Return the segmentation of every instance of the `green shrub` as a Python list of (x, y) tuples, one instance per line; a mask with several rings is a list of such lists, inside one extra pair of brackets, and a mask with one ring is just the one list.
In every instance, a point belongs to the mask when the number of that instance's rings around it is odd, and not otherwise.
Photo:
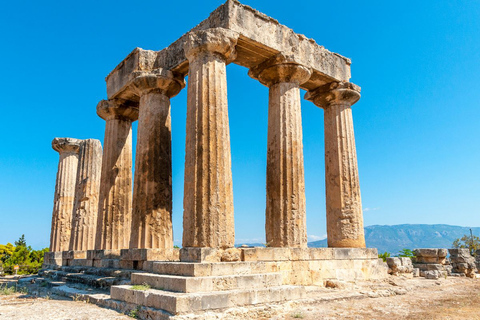
[(16, 274), (37, 274), (42, 265), (44, 254), (50, 250), (47, 248), (40, 250), (33, 250), (27, 243), (23, 234), (19, 239), (20, 240), (14, 242), (15, 246), (8, 242), (6, 245), (0, 245), (0, 266), (5, 274), (15, 274), (14, 266), (18, 264), (19, 268)]
[(381, 257), (383, 261), (386, 262), (386, 258), (390, 257), (390, 253), (386, 252), (382, 253), (384, 254), (379, 254), (378, 256), (380, 259)]

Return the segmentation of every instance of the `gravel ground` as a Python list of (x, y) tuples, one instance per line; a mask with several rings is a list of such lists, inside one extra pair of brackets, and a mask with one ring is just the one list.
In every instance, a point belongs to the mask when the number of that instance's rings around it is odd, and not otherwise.
[[(208, 312), (195, 316), (191, 315), (178, 317), (180, 319), (230, 319), (273, 319), (277, 320), (290, 319), (303, 319), (307, 320), (320, 319), (390, 320), (403, 319), (450, 319), (454, 320), (475, 319), (480, 319), (480, 279), (452, 278), (437, 280), (427, 280), (422, 278), (406, 279), (391, 277), (385, 281), (348, 284), (341, 289), (325, 289), (316, 295), (317, 302), (313, 300), (301, 304), (292, 302), (280, 305), (276, 304), (245, 308), (232, 308), (221, 313), (217, 312)], [(19, 294), (9, 295), (0, 295), (0, 319), (40, 319), (44, 320), (77, 319), (132, 319), (132, 318), (112, 310), (101, 308), (95, 305), (49, 295), (48, 290), (42, 293), (43, 298)], [(319, 296), (323, 301), (318, 302)]]

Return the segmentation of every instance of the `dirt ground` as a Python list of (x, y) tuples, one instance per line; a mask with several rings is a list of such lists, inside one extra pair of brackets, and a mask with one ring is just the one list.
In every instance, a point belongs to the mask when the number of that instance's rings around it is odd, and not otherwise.
[[(320, 302), (311, 300), (307, 303), (289, 303), (281, 305), (257, 307), (247, 312), (239, 312), (241, 308), (234, 309), (230, 312), (222, 313), (209, 312), (200, 316), (201, 319), (303, 319), (307, 320), (320, 319), (366, 319), (370, 320), (397, 319), (450, 319), (454, 320), (467, 319), (480, 319), (480, 279), (452, 278), (437, 280), (428, 280), (420, 278), (410, 279), (391, 278), (381, 283), (364, 283), (353, 285), (340, 289), (325, 289), (325, 297), (331, 297)], [(115, 311), (102, 308), (80, 301), (74, 301), (56, 296), (49, 296), (47, 291), (36, 296), (26, 294), (0, 295), (0, 319), (50, 319), (55, 320), (72, 319), (133, 319)]]
[(451, 320), (480, 319), (480, 280), (464, 278), (450, 278), (441, 280), (413, 279), (399, 283), (398, 286), (406, 288), (407, 292), (402, 295), (361, 299), (341, 300), (317, 303), (299, 306), (282, 319), (300, 318), (305, 320), (322, 319), (367, 319), (371, 320), (414, 319), (428, 320), (433, 319)]

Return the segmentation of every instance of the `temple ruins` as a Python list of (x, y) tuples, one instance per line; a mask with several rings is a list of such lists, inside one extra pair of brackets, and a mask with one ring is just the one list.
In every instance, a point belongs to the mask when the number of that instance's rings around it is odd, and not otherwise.
[[(153, 51), (136, 48), (106, 77), (107, 98), (98, 104), (96, 112), (106, 122), (103, 152), (99, 141), (55, 137), (52, 146), (60, 155), (53, 211), (50, 253), (45, 254), (45, 268), (55, 270), (88, 270), (95, 268), (131, 270), (130, 284), (111, 285), (109, 298), (97, 302), (118, 309), (120, 305), (136, 307), (161, 319), (177, 314), (236, 306), (301, 299), (307, 296), (306, 286), (324, 286), (327, 280), (358, 280), (379, 279), (387, 276), (387, 267), (378, 257), (377, 250), (366, 248), (352, 113), (351, 107), (360, 99), (360, 87), (350, 82), (350, 60), (319, 45), (315, 41), (293, 31), (275, 20), (235, 0), (229, 0), (214, 11), (208, 18), (163, 50)], [(235, 248), (234, 215), (226, 68), (230, 62), (248, 68), (248, 75), (269, 89), (268, 118), (265, 231), (267, 248)], [(307, 248), (307, 236), (300, 89), (306, 90), (305, 99), (324, 110), (326, 201), (328, 248)], [(186, 126), (183, 234), (183, 248), (173, 248), (172, 207), (171, 101), (185, 86), (188, 93)], [(132, 123), (138, 120), (134, 178), (132, 176)], [(151, 289), (141, 292), (131, 287), (136, 284), (148, 284)]]

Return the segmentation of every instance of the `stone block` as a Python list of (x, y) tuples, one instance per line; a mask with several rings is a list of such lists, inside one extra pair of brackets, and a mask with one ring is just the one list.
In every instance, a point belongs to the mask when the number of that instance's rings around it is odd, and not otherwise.
[(401, 257), (399, 258), (401, 262), (402, 267), (403, 266), (412, 266), (412, 259), (407, 257)]
[(430, 248), (418, 248), (420, 249), (416, 249), (413, 251), (415, 256), (418, 257), (422, 257), (437, 258), (438, 256), (438, 249)]
[(240, 261), (241, 259), (241, 250), (239, 249), (234, 248), (230, 248), (225, 250), (224, 250), (221, 255), (221, 261), (224, 262), (229, 262)]
[(396, 268), (397, 268), (402, 265), (402, 261), (397, 257), (388, 257), (386, 260), (387, 264), (391, 269)]
[(211, 248), (200, 248), (188, 247), (180, 249), (180, 261), (185, 262), (221, 262), (221, 253), (219, 249)]
[(413, 268), (413, 271), (412, 272), (414, 277), (419, 277), (420, 275), (420, 269), (418, 268)]
[(307, 255), (304, 260), (326, 260), (333, 259), (334, 257), (334, 249), (332, 248), (310, 248), (306, 250)]
[(470, 253), (469, 249), (465, 248), (456, 248), (454, 249), (448, 249), (448, 251), (452, 257), (457, 256), (471, 256)]
[(448, 254), (448, 250), (446, 249), (440, 248), (442, 249), (438, 249), (438, 257), (441, 258), (445, 258)]
[(415, 258), (416, 263), (421, 263), (425, 264), (432, 263), (438, 263), (439, 260), (438, 257), (426, 257), (420, 256)]
[(357, 259), (376, 259), (378, 258), (378, 254), (377, 249), (373, 248), (333, 248), (333, 258), (336, 259), (344, 260)]
[(431, 271), (425, 271), (424, 276), (427, 279), (435, 279), (433, 280), (439, 279), (440, 275), (441, 275), (439, 271), (433, 270)]
[(93, 267), (100, 268), (111, 268), (120, 269), (120, 260), (116, 259), (104, 259), (100, 260), (93, 260)]
[(110, 250), (88, 250), (87, 253), (87, 259), (95, 260), (108, 259), (120, 259), (121, 257), (121, 250), (119, 249), (114, 249)]
[(93, 260), (83, 259), (72, 259), (74, 260), (69, 260), (69, 266), (87, 267), (92, 267), (93, 265)]
[(148, 261), (178, 261), (179, 257), (179, 249), (170, 249), (122, 249), (120, 255), (120, 260)]
[(426, 264), (425, 266), (425, 270), (430, 271), (435, 270), (439, 271), (443, 271), (444, 270), (444, 266), (440, 264)]

